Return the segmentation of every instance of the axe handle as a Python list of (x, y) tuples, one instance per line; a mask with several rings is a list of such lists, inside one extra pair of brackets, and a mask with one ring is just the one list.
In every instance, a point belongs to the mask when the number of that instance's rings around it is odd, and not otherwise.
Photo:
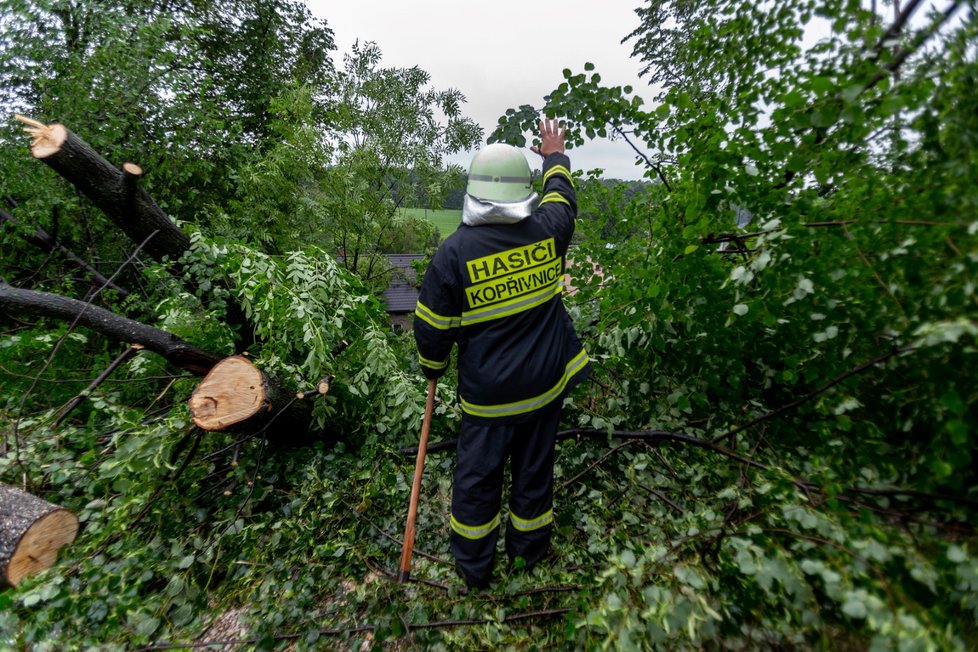
[(437, 379), (430, 379), (427, 392), (427, 398), (412, 486), (406, 526), (403, 541), (400, 569), (397, 579), (398, 584), (404, 583), (409, 579), (411, 561), (415, 537), (415, 527), (423, 469), (432, 417)]

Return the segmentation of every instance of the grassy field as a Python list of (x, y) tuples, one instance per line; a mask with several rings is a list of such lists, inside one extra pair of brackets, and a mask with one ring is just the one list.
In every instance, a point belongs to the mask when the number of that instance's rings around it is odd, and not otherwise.
[(455, 231), (461, 220), (461, 210), (456, 209), (434, 210), (428, 210), (421, 208), (402, 208), (401, 210), (404, 214), (425, 217), (437, 227), (442, 238), (443, 239)]

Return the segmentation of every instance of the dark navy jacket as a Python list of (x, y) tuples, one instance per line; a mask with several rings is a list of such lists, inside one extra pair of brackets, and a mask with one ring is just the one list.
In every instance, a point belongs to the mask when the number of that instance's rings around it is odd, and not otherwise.
[(561, 301), (564, 273), (564, 259), (574, 228), (576, 201), (567, 155), (554, 152), (543, 163), (544, 185), (542, 201), (530, 216), (514, 224), (462, 225), (438, 248), (426, 272), (415, 313), (414, 330), (422, 368), (429, 379), (441, 376), (447, 368), (453, 344), (458, 344), (459, 398), (466, 417), (502, 425), (530, 420), (542, 409), (559, 406), (567, 392), (588, 375), (589, 361)]

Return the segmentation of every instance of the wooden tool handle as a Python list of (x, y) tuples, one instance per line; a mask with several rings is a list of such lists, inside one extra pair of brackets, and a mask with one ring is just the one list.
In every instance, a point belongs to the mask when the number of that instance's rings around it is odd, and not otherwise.
[(397, 583), (404, 583), (409, 579), (411, 561), (415, 536), (415, 526), (423, 469), (432, 417), (435, 392), (437, 383), (436, 379), (431, 379), (428, 386), (426, 406), (425, 410), (412, 485), (407, 522), (404, 535), (399, 574), (397, 578)]

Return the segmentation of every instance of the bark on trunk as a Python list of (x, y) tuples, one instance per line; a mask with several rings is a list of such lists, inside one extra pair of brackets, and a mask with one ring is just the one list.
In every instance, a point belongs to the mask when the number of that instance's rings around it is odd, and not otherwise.
[(54, 565), (59, 549), (74, 540), (79, 527), (78, 518), (69, 511), (8, 485), (0, 484), (0, 584), (15, 586), (26, 576), (40, 572)]
[(180, 257), (190, 246), (190, 239), (156, 204), (152, 199), (135, 181), (142, 172), (138, 165), (127, 163), (121, 171), (107, 161), (86, 143), (60, 124), (45, 125), (29, 119), (19, 118), (32, 127), (28, 130), (34, 137), (31, 149), (33, 156), (44, 162), (78, 189), (134, 242), (141, 242), (156, 232), (144, 248), (147, 253), (158, 260), (168, 257), (174, 260)]
[(305, 435), (309, 430), (311, 422), (311, 413), (303, 404), (295, 403), (295, 395), (272, 380), (243, 356), (232, 356), (222, 360), (214, 366), (195, 390), (188, 402), (194, 423), (204, 430), (213, 431), (233, 430), (238, 431), (256, 431), (266, 426), (276, 434), (272, 439), (293, 441)]
[(206, 374), (221, 358), (198, 348), (163, 330), (123, 317), (103, 308), (56, 294), (15, 288), (0, 281), (0, 308), (18, 316), (29, 314), (74, 321), (111, 338), (126, 343), (137, 343), (167, 359), (172, 364), (198, 375)]

